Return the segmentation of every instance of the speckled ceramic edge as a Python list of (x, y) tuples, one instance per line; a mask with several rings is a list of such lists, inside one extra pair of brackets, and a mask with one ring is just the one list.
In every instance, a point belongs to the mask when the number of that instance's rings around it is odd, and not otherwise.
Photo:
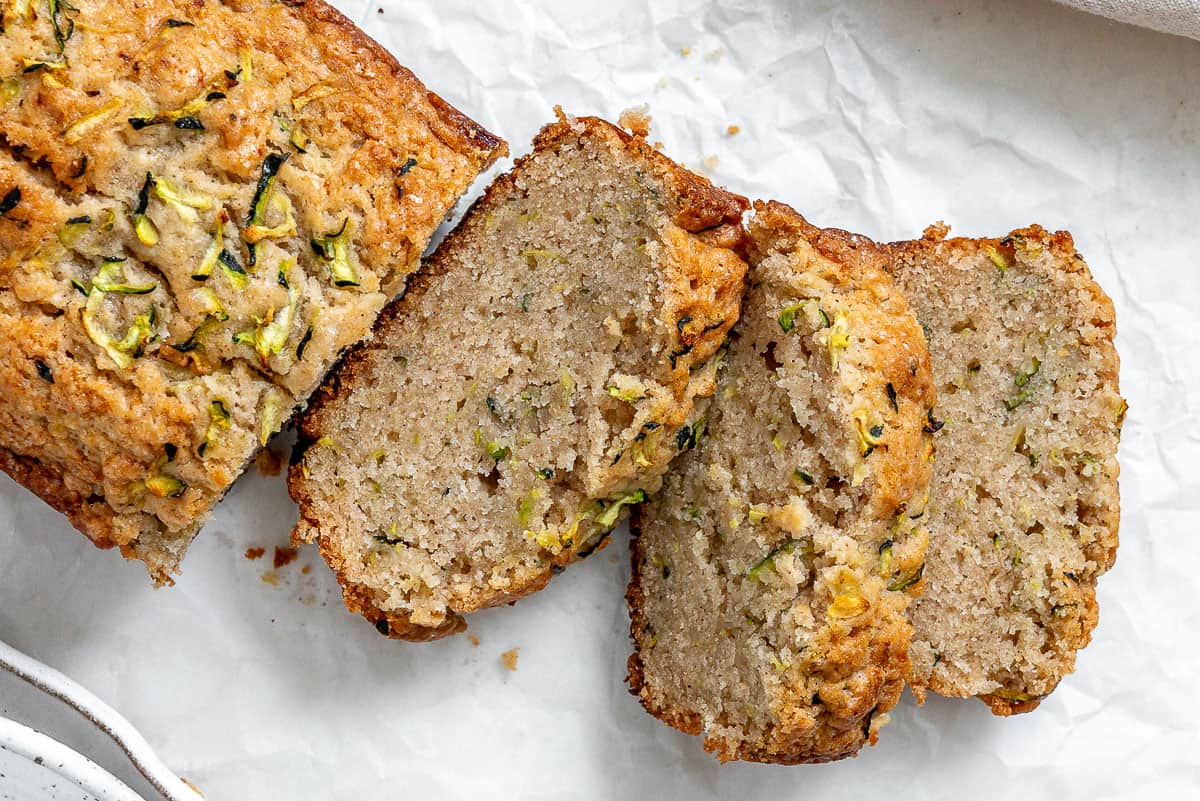
[[(131, 762), (154, 788), (168, 801), (203, 801), (203, 796), (174, 773), (161, 761), (141, 734), (118, 712), (77, 683), (60, 672), (33, 659), (0, 640), (0, 666), (43, 692), (62, 701), (73, 708), (100, 730), (109, 736), (126, 754)], [(114, 795), (115, 799), (141, 801), (140, 797), (133, 793), (123, 784), (116, 782), (128, 795)], [(76, 753), (32, 730), (27, 730), (71, 754)], [(89, 760), (76, 754), (76, 757), (94, 766)]]
[(18, 722), (0, 716), (0, 749), (23, 758), (39, 769), (58, 776), (73, 787), (101, 801), (145, 801), (126, 785), (86, 757), (45, 735)]

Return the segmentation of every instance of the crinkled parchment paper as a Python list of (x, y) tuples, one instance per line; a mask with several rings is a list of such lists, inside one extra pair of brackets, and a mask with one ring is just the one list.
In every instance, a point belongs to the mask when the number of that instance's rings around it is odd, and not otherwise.
[[(718, 766), (693, 738), (672, 731), (642, 712), (623, 684), (628, 645), (623, 593), (628, 570), (624, 537), (519, 605), (473, 616), (469, 634), (425, 646), (387, 641), (342, 608), (335, 584), (312, 548), (276, 571), (271, 548), (285, 544), (295, 515), (281, 479), (250, 475), (238, 483), (196, 543), (176, 588), (152, 591), (142, 566), (95, 550), (31, 494), (0, 478), (0, 636), (79, 679), (131, 718), (172, 765), (215, 799), (698, 799), (1067, 799), (1195, 798), (1200, 783), (1200, 643), (1200, 104), (1200, 44), (1090, 17), (1041, 0), (755, 2), (663, 0), (522, 3), (469, 0), (339, 0), (338, 5), (436, 90), (522, 151), (557, 102), (572, 112), (617, 116), (624, 107), (649, 102), (665, 152), (742, 194), (786, 200), (816, 222), (890, 240), (918, 236), (928, 223), (944, 218), (962, 235), (998, 234), (1031, 222), (1069, 230), (1118, 309), (1123, 391), (1131, 404), (1121, 450), (1124, 519), (1117, 567), (1100, 582), (1101, 622), (1075, 673), (1034, 714), (1001, 721), (976, 701), (902, 702), (877, 747), (832, 767)], [(0, 710), (34, 700), (0, 683)], [(507, 670), (499, 655), (519, 646), (517, 671)], [(111, 749), (103, 760), (130, 776)], [(266, 547), (263, 559), (246, 559), (250, 547)]]

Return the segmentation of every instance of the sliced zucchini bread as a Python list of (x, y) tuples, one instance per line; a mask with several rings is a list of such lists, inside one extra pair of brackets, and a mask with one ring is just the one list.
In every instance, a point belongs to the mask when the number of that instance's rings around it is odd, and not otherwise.
[(927, 523), (932, 540), (925, 574), (929, 590), (909, 611), (914, 628), (912, 686), (955, 697), (979, 696), (998, 716), (1031, 710), (1073, 669), (1077, 651), (1086, 645), (1097, 622), (1096, 582), (1115, 562), (1119, 514), (1117, 446), (1126, 405), (1119, 394), (1114, 309), (1093, 278), (1069, 235), (1031, 227), (998, 239), (945, 239), (946, 228), (933, 226), (922, 240), (894, 246), (893, 271), (928, 334), (939, 401), (938, 455)]
[(757, 204), (750, 225), (750, 288), (721, 373), (721, 389), (702, 422), (691, 426), (696, 445), (666, 477), (662, 491), (634, 513), (633, 572), (627, 595), (636, 650), (629, 660), (629, 684), (649, 712), (685, 732), (704, 735), (704, 747), (721, 759), (784, 763), (828, 761), (852, 755), (875, 737), (903, 688), (911, 630), (904, 613), (910, 596), (922, 590), (926, 536), (922, 528), (932, 456), (929, 422), (934, 400), (928, 353), (917, 320), (884, 269), (885, 253), (869, 240), (840, 231), (816, 229), (784, 204)]
[(513, 600), (543, 587), (555, 571), (597, 549), (632, 504), (657, 487), (669, 462), (695, 440), (696, 403), (713, 392), (717, 354), (738, 314), (746, 265), (733, 249), (745, 236), (740, 221), (747, 202), (684, 170), (643, 142), (601, 119), (563, 117), (539, 132), (531, 152), (492, 185), (414, 278), (406, 294), (385, 312), (372, 339), (349, 354), (300, 421), (301, 438), (290, 474), (290, 491), (302, 509), (295, 540), (316, 542), (343, 585), (346, 604), (390, 637), (423, 641), (462, 630), (467, 612)]
[(199, 2), (91, 0), (76, 7), (66, 2), (9, 4), (0, 39), (0, 177), (0, 467), (64, 514), (95, 543), (144, 561), (156, 582), (169, 582), (194, 535), (250, 457), (308, 396), (343, 349), (367, 334), (377, 314), (415, 268), (435, 229), (478, 173), (505, 151), (504, 144), (448, 106), (336, 11), (318, 0)]

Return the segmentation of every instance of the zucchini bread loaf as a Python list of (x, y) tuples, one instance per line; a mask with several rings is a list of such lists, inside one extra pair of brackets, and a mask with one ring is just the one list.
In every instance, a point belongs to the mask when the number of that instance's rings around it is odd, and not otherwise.
[(1074, 668), (1076, 652), (1087, 644), (1097, 621), (1096, 582), (1115, 560), (1119, 514), (1117, 446), (1126, 405), (1119, 394), (1114, 311), (1110, 300), (1092, 279), (1069, 234), (1032, 227), (998, 239), (945, 239), (946, 229), (933, 226), (922, 240), (895, 246), (894, 272), (928, 333), (942, 422), (928, 523), (931, 539), (926, 578), (930, 588), (909, 612), (915, 629), (912, 651), (914, 688), (957, 697), (979, 696), (998, 716), (1031, 710)]
[(561, 116), (538, 134), (530, 153), (493, 184), (412, 281), (406, 295), (386, 310), (372, 339), (352, 351), (318, 393), (300, 423), (299, 459), (290, 470), (290, 491), (302, 509), (295, 540), (316, 542), (343, 585), (346, 603), (391, 638), (433, 639), (465, 628), (464, 613), (510, 601), (543, 587), (554, 572), (597, 549), (627, 510), (657, 486), (670, 460), (694, 442), (697, 401), (713, 393), (717, 354), (738, 314), (746, 264), (733, 250), (744, 234), (739, 221), (747, 203), (679, 167), (637, 138), (597, 118), (569, 118)]
[(785, 205), (757, 203), (751, 226), (750, 289), (720, 377), (721, 388), (703, 423), (692, 427), (697, 444), (665, 479), (663, 491), (634, 513), (633, 572), (627, 595), (636, 650), (629, 660), (629, 684), (649, 712), (685, 732), (705, 735), (704, 747), (721, 759), (784, 763), (828, 761), (852, 755), (867, 741), (873, 742), (904, 687), (911, 629), (904, 615), (909, 596), (921, 592), (927, 536), (921, 528), (933, 453), (928, 421), (934, 401), (928, 354), (917, 320), (884, 269), (885, 254), (872, 241), (840, 231), (816, 229)]
[(156, 582), (170, 582), (189, 542), (248, 459), (306, 398), (342, 350), (367, 334), (375, 317), (415, 267), (432, 234), (477, 174), (506, 150), (504, 144), (449, 107), (337, 12), (318, 0), (216, 2), (91, 0), (76, 7), (66, 2), (7, 4), (0, 47), (0, 467), (63, 513), (96, 544), (144, 561)]

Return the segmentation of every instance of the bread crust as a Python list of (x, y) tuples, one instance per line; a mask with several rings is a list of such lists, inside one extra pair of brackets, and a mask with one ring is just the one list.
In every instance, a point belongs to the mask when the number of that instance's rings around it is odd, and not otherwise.
[[(504, 143), (427, 89), (388, 52), (322, 0), (246, 0), (224, 5), (185, 0), (149, 0), (133, 8), (117, 0), (99, 0), (81, 9), (62, 8), (67, 38), (55, 56), (50, 18), (10, 19), (0, 43), (0, 74), (15, 75), (16, 98), (0, 107), (0, 194), (18, 199), (0, 218), (0, 333), (10, 345), (0, 364), (0, 450), (8, 451), (0, 466), (55, 508), (100, 547), (120, 546), (125, 557), (142, 559), (156, 583), (170, 583), (187, 545), (257, 447), (256, 436), (238, 434), (220, 458), (196, 459), (191, 452), (209, 424), (208, 401), (197, 397), (226, 375), (241, 393), (276, 392), (273, 431), (283, 424), (343, 347), (368, 332), (370, 318), (402, 283), (442, 218), (475, 175), (508, 151)], [(241, 205), (253, 189), (266, 156), (281, 147), (299, 217), (292, 226), (302, 270), (308, 257), (308, 238), (320, 235), (335, 213), (356, 217), (355, 251), (369, 267), (358, 309), (332, 314), (330, 329), (305, 338), (308, 362), (251, 364), (233, 379), (234, 358), (176, 348), (196, 326), (192, 290), (221, 283), (187, 277), (202, 251), (187, 255), (169, 207), (159, 215), (163, 244), (156, 248), (134, 239), (128, 222), (145, 171), (189, 183), (213, 181), (223, 186), (179, 207), (197, 233), (210, 223), (212, 202), (238, 213), (225, 242), (240, 261)], [(82, 318), (84, 302), (66, 282), (71, 277), (87, 296), (99, 247), (103, 256), (122, 256), (155, 279), (153, 333), (129, 370), (115, 370)], [(123, 491), (150, 475), (163, 451), (178, 452), (168, 469), (187, 485), (180, 495), (139, 501)], [(294, 167), (302, 158), (341, 158), (345, 181), (312, 190), (320, 169)], [(393, 195), (362, 204), (347, 186), (364, 187), (391, 174), (395, 165), (403, 179)], [(267, 408), (235, 410), (229, 387), (219, 390), (238, 427), (255, 428)], [(188, 108), (173, 124), (134, 125), (155, 109)], [(86, 254), (63, 236), (69, 219), (84, 219)], [(400, 151), (430, 159), (419, 171), (394, 162)], [(300, 286), (300, 310), (319, 307), (318, 289)], [(340, 138), (366, 130), (358, 150), (340, 149)], [(178, 392), (180, 368), (192, 371), (197, 386)], [(281, 143), (275, 127), (285, 116), (295, 135)], [(289, 334), (291, 353), (304, 333), (296, 319)], [(103, 230), (97, 209), (113, 213)], [(22, 68), (30, 57), (43, 60), (32, 70)], [(314, 137), (297, 134), (302, 120)], [(337, 131), (317, 130), (332, 120)], [(187, 148), (204, 142), (200, 156)]]
[[(410, 614), (384, 610), (372, 591), (350, 580), (341, 566), (343, 557), (321, 534), (321, 518), (303, 472), (303, 458), (322, 436), (328, 416), (350, 388), (370, 378), (368, 360), (373, 352), (386, 348), (387, 333), (417, 307), (423, 295), (453, 261), (450, 255), (476, 233), (469, 221), (509, 194), (521, 192), (516, 182), (526, 166), (539, 155), (587, 137), (624, 149), (670, 188), (671, 218), (674, 225), (716, 247), (740, 251), (746, 241), (740, 218), (749, 205), (746, 199), (717, 187), (679, 166), (643, 140), (598, 117), (569, 117), (557, 108), (559, 120), (546, 126), (535, 136), (531, 153), (516, 160), (510, 171), (497, 177), (466, 213), (463, 223), (448, 234), (435, 255), (426, 260), (420, 270), (411, 276), (405, 292), (382, 311), (371, 337), (349, 350), (313, 396), (305, 413), (299, 418), (297, 443), (289, 473), (289, 491), (300, 508), (300, 520), (292, 536), (294, 544), (317, 540), (323, 555), (342, 583), (347, 608), (371, 621), (382, 634), (398, 640), (425, 641), (460, 632), (467, 627), (462, 615), (482, 608), (510, 604), (543, 588), (556, 572), (608, 545), (607, 534), (598, 542), (576, 549), (565, 549), (549, 560), (544, 570), (527, 575), (522, 582), (501, 592), (479, 589), (472, 597), (459, 599), (439, 627), (423, 627), (412, 622)], [(704, 331), (679, 330), (678, 340), (682, 354), (676, 361), (670, 382), (679, 397), (686, 391), (691, 368), (705, 364), (717, 352), (737, 317), (741, 286), (741, 275), (725, 283), (713, 298), (700, 294), (684, 301), (698, 319), (720, 319), (722, 324)], [(708, 287), (720, 282), (713, 275), (700, 274), (697, 283)]]
[[(649, 505), (636, 509), (631, 519), (631, 575), (626, 594), (635, 649), (628, 661), (629, 688), (651, 715), (688, 734), (705, 734), (704, 748), (722, 761), (739, 760), (783, 764), (827, 762), (854, 755), (866, 743), (874, 743), (885, 715), (897, 702), (909, 667), (907, 652), (911, 629), (902, 614), (908, 598), (902, 591), (881, 593), (873, 624), (856, 630), (830, 626), (810, 645), (821, 655), (810, 668), (820, 687), (815, 693), (798, 685), (784, 688), (770, 714), (775, 722), (759, 735), (729, 734), (730, 721), (714, 720), (715, 730), (708, 732), (701, 712), (676, 703), (647, 676), (646, 655), (661, 647), (661, 631), (650, 617), (643, 571), (654, 573), (645, 539)], [(923, 415), (935, 402), (927, 349), (904, 300), (883, 269), (887, 251), (869, 239), (836, 229), (818, 229), (785, 204), (756, 202), (748, 258), (755, 267), (772, 253), (789, 253), (802, 242), (836, 265), (836, 277), (822, 273), (827, 279), (855, 287), (861, 310), (880, 303), (889, 311), (871, 321), (879, 346), (872, 349), (873, 369), (894, 387), (898, 405), (886, 420), (891, 446), (873, 468), (874, 488), (860, 511), (868, 525), (883, 531), (895, 514), (928, 486), (932, 448), (929, 435), (922, 431)], [(923, 545), (913, 542), (905, 557), (914, 567), (923, 557)], [(700, 450), (685, 457), (689, 466), (708, 456)], [(733, 707), (749, 700), (727, 696), (721, 703)], [(907, 590), (918, 595), (924, 584), (918, 579)], [(679, 488), (669, 480), (663, 495)]]
[[(1035, 224), (995, 238), (948, 238), (949, 229), (941, 223), (928, 227), (920, 240), (889, 244), (893, 268), (903, 284), (908, 270), (953, 271), (972, 261), (983, 266), (979, 269), (992, 270), (1007, 262), (1009, 270), (1033, 271), (1056, 287), (1061, 308), (1090, 309), (1087, 319), (1074, 318), (1070, 329), (1096, 331), (1079, 344), (1099, 363), (1095, 378), (1099, 391), (1109, 393), (1121, 404), (1111, 433), (1118, 440), (1126, 406), (1119, 396), (1119, 357), (1114, 345), (1116, 327), (1113, 303), (1093, 279), (1069, 232), (1051, 232)], [(1042, 654), (1030, 657), (1041, 662), (1035, 686), (1013, 671), (977, 677), (971, 683), (985, 682), (999, 687), (991, 692), (973, 693), (959, 675), (952, 676), (935, 662), (915, 669), (908, 679), (919, 699), (927, 689), (949, 697), (978, 697), (998, 717), (1033, 711), (1073, 668), (1077, 651), (1085, 647), (1098, 620), (1097, 579), (1114, 565), (1117, 550), (1120, 510), (1117, 480), (1120, 471), (1114, 453), (1102, 457), (1105, 480), (1101, 491), (1109, 501), (1103, 508), (1093, 509), (1091, 521), (1102, 533), (1081, 548), (1090, 568), (1069, 574), (1070, 603), (1063, 605), (1064, 612), (1039, 619), (1028, 613), (1046, 638)], [(920, 615), (914, 643), (928, 640), (928, 647), (940, 653), (926, 615)], [(918, 615), (925, 603), (935, 604), (941, 589), (936, 583), (913, 610)], [(974, 653), (990, 644), (978, 638), (967, 651)], [(1037, 256), (1017, 259), (1018, 252)], [(933, 530), (930, 534), (936, 539), (941, 532)], [(931, 547), (931, 558), (939, 550)]]

